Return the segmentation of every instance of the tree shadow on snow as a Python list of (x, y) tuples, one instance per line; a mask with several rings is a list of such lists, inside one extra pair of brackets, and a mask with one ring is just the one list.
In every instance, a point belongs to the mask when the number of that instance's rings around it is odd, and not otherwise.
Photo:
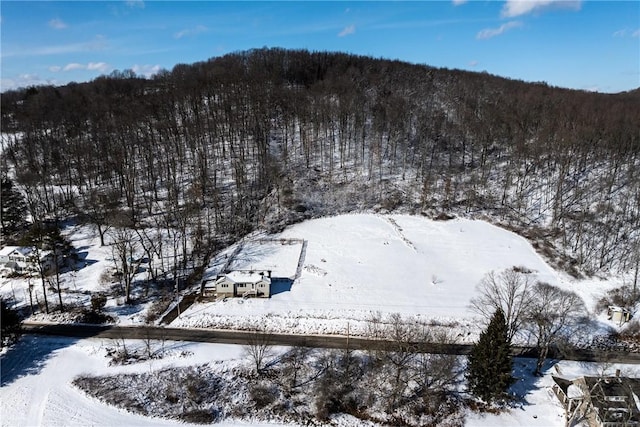
[(73, 269), (78, 270), (79, 270), (95, 263), (99, 261), (91, 259), (87, 259), (88, 253), (89, 252), (76, 252), (77, 260)]
[[(536, 358), (514, 357), (512, 374), (515, 379), (514, 384), (510, 387), (510, 391), (514, 398), (514, 406), (522, 407), (528, 405), (527, 396), (533, 391), (539, 389), (539, 383), (542, 378), (534, 374), (536, 363)], [(553, 359), (547, 359), (544, 363), (542, 371), (545, 375), (551, 374), (547, 371), (558, 362)]]
[(4, 387), (23, 377), (31, 375), (38, 375), (47, 363), (49, 359), (53, 357), (58, 350), (71, 346), (78, 340), (77, 338), (57, 337), (48, 337), (36, 335), (25, 335), (4, 354), (0, 358), (0, 386)]
[(269, 244), (253, 244), (242, 247), (242, 249), (231, 262), (229, 266), (230, 269), (253, 269), (256, 264), (260, 264), (260, 261), (267, 257), (276, 253), (276, 247)]

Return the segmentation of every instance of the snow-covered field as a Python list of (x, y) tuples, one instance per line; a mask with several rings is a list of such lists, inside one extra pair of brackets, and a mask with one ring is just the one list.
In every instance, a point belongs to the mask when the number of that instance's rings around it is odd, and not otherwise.
[[(576, 291), (582, 296), (590, 309), (607, 288), (619, 285), (620, 281), (592, 279), (578, 281), (550, 267), (524, 238), (486, 222), (462, 219), (434, 221), (420, 216), (357, 214), (317, 219), (292, 226), (274, 238), (303, 239), (307, 242), (300, 276), (289, 288), (276, 290), (270, 299), (230, 299), (194, 305), (173, 322), (172, 326), (252, 329), (258, 326), (279, 332), (347, 334), (366, 334), (367, 320), (378, 311), (383, 316), (398, 312), (409, 321), (414, 319), (429, 324), (453, 326), (461, 340), (474, 340), (479, 330), (478, 322), (470, 308), (470, 301), (477, 293), (476, 287), (485, 274), (518, 266), (532, 270), (535, 279)], [(258, 268), (282, 265), (291, 266), (297, 263), (300, 248), (296, 245), (273, 245), (266, 247), (256, 239), (246, 239), (236, 256), (240, 265)], [(219, 272), (222, 264), (237, 248), (233, 246), (213, 260), (207, 274), (210, 278)], [(288, 277), (292, 267), (286, 267)], [(601, 327), (610, 326), (606, 321)]]

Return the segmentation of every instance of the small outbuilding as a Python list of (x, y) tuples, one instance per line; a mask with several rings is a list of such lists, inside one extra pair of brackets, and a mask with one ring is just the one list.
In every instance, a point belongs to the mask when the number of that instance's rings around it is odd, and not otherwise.
[(629, 321), (631, 317), (631, 313), (628, 309), (618, 306), (612, 305), (608, 307), (607, 315), (609, 319), (621, 325)]

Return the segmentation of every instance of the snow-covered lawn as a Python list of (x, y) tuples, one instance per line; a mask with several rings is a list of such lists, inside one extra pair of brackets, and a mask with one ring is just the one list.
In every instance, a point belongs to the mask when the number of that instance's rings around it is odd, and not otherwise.
[[(210, 363), (226, 363), (241, 358), (242, 350), (241, 346), (169, 342), (165, 344), (173, 355), (165, 358), (127, 366), (109, 366), (109, 359), (105, 357), (106, 348), (115, 346), (114, 341), (94, 339), (77, 340), (68, 338), (25, 336), (17, 345), (2, 356), (1, 363), (2, 386), (0, 390), (1, 426), (165, 426), (186, 426), (190, 425), (183, 422), (141, 416), (110, 406), (90, 397), (70, 383), (74, 378), (82, 374), (94, 376), (122, 373), (151, 372), (171, 366), (189, 366)], [(245, 426), (250, 424), (238, 421), (221, 423), (220, 426)]]
[[(474, 340), (479, 330), (477, 320), (469, 308), (471, 299), (478, 293), (476, 287), (485, 274), (493, 270), (499, 271), (516, 266), (531, 269), (533, 278), (576, 291), (582, 296), (590, 309), (607, 288), (619, 285), (619, 281), (594, 279), (578, 281), (550, 267), (524, 238), (483, 221), (460, 219), (440, 221), (410, 215), (392, 215), (354, 214), (311, 220), (293, 226), (273, 238), (304, 239), (307, 243), (300, 277), (287, 289), (277, 289), (270, 299), (231, 299), (206, 303), (196, 303), (173, 322), (173, 326), (230, 328), (250, 329), (259, 326), (278, 332), (315, 333), (366, 334), (367, 320), (378, 311), (383, 316), (394, 313), (429, 324), (454, 326), (461, 340)], [(247, 239), (237, 254), (240, 266), (266, 266), (291, 265), (298, 260), (298, 254), (291, 246), (275, 245), (265, 248), (256, 240)], [(222, 260), (231, 255), (234, 246), (213, 261), (206, 275), (211, 278), (220, 271)]]

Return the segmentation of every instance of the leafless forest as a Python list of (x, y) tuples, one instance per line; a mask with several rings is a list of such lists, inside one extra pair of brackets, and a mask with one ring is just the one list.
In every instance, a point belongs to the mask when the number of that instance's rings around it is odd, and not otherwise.
[(570, 90), (473, 73), (337, 53), (263, 49), (231, 54), (190, 65), (182, 64), (146, 80), (129, 70), (117, 71), (87, 83), (26, 88), (1, 94), (3, 182), (9, 178), (23, 193), (31, 221), (76, 217), (95, 225), (100, 234), (119, 226), (132, 232), (147, 252), (162, 253), (160, 233), (169, 233), (177, 261), (171, 268), (185, 271), (207, 259), (212, 250), (256, 228), (275, 230), (304, 218), (361, 210), (394, 211), (435, 216), (447, 214), (481, 217), (509, 227), (526, 236), (550, 260), (575, 275), (612, 271), (637, 272), (640, 261), (640, 90), (610, 95)]

